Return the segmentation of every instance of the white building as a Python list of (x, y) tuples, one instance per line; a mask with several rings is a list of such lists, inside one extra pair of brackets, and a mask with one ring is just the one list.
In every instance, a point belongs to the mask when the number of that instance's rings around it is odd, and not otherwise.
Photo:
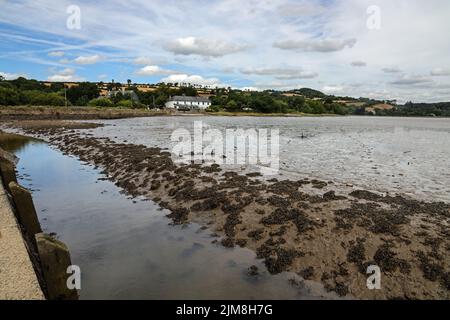
[(204, 110), (211, 106), (211, 103), (208, 97), (203, 97), (179, 96), (172, 96), (167, 103), (166, 101), (165, 107), (169, 109), (184, 110)]

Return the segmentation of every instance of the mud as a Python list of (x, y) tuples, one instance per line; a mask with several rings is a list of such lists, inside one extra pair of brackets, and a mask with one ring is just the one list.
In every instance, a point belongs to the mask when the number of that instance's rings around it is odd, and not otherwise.
[[(193, 221), (205, 226), (221, 237), (219, 241), (224, 247), (244, 246), (255, 251), (258, 257), (262, 259), (270, 273), (275, 274), (285, 271), (295, 272), (307, 280), (320, 281), (327, 289), (340, 295), (363, 299), (450, 299), (449, 283), (450, 205), (442, 202), (423, 202), (400, 195), (388, 195), (366, 190), (354, 190), (348, 193), (341, 190), (331, 181), (324, 181), (304, 179), (296, 181), (272, 179), (265, 182), (257, 173), (244, 175), (231, 171), (224, 172), (218, 165), (205, 166), (193, 163), (181, 165), (174, 163), (170, 153), (161, 149), (123, 143), (116, 143), (106, 138), (101, 139), (90, 136), (63, 126), (21, 126), (19, 121), (13, 124), (25, 134), (44, 139), (62, 151), (103, 169), (106, 176), (133, 197), (143, 196), (153, 200), (162, 207), (172, 210), (168, 216), (174, 224), (183, 224)], [(382, 290), (368, 290), (366, 286), (366, 269), (371, 264), (377, 264), (382, 270)]]

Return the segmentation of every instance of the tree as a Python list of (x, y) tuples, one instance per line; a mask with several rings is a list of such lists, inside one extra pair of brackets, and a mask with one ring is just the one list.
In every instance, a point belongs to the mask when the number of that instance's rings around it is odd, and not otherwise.
[(163, 94), (163, 95), (158, 96), (155, 100), (155, 106), (158, 107), (164, 107), (165, 103), (168, 101), (168, 97), (167, 96)]
[(19, 94), (16, 90), (12, 88), (8, 88), (1, 86), (0, 87), (0, 105), (8, 106), (9, 105), (16, 105), (20, 104), (20, 96)]
[(9, 82), (18, 89), (21, 90), (37, 90), (46, 91), (47, 89), (45, 85), (36, 80), (27, 80), (27, 79), (23, 77), (18, 78)]
[(84, 82), (76, 86), (72, 87), (67, 90), (67, 97), (69, 101), (73, 104), (82, 106), (86, 105), (91, 100), (98, 97), (100, 92), (96, 84), (94, 83)]
[(302, 89), (294, 90), (294, 92), (304, 96), (304, 97), (311, 98), (324, 98), (326, 95), (320, 91), (308, 88), (300, 88)]
[(20, 96), (20, 100), (21, 104), (26, 104), (38, 106), (65, 106), (65, 101), (64, 97), (56, 93), (49, 93), (36, 90), (27, 90), (21, 92)]
[(238, 106), (236, 102), (237, 101), (231, 100), (226, 104), (225, 109), (229, 111), (234, 111), (238, 109)]
[(308, 107), (309, 105), (310, 110), (311, 111), (307, 113), (318, 114), (322, 114), (326, 112), (325, 108), (322, 102), (317, 100), (311, 100), (307, 101), (307, 103)]
[(94, 99), (88, 102), (89, 106), (102, 107), (112, 107), (113, 105), (112, 101), (110, 99), (102, 97), (103, 98), (100, 98)]
[(126, 108), (133, 108), (134, 104), (133, 106), (133, 101), (131, 100), (123, 100), (119, 101), (116, 105), (116, 106)]

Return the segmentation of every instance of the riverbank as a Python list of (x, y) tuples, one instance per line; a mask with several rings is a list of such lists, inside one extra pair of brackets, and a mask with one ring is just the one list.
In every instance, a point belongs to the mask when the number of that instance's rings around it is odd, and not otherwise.
[(135, 117), (148, 117), (160, 115), (167, 115), (170, 113), (163, 111), (153, 111), (145, 109), (106, 108), (94, 107), (52, 107), (44, 106), (40, 107), (34, 106), (12, 106), (8, 107), (0, 107), (0, 120), (81, 120), (106, 119), (134, 118)]
[[(172, 160), (170, 153), (161, 149), (115, 142), (108, 139), (97, 139), (72, 130), (67, 123), (61, 122), (61, 127), (48, 128), (37, 123), (32, 127), (17, 122), (13, 125), (27, 135), (43, 138), (62, 151), (103, 168), (110, 179), (133, 196), (144, 196), (154, 200), (162, 207), (171, 210), (170, 218), (177, 224), (196, 222), (207, 227), (221, 237), (219, 241), (226, 247), (240, 246), (252, 249), (263, 259), (269, 271), (274, 274), (284, 271), (293, 271), (308, 279), (322, 282), (328, 290), (358, 298), (390, 299), (394, 298), (415, 299), (449, 299), (449, 269), (450, 263), (447, 252), (450, 248), (449, 233), (450, 204), (419, 201), (399, 195), (386, 195), (364, 190), (342, 191), (331, 181), (303, 179), (294, 181), (262, 180), (255, 174), (244, 175), (234, 172), (224, 172), (218, 165), (204, 166), (196, 164), (178, 166)], [(382, 270), (382, 289), (373, 291), (366, 288), (367, 266), (377, 264)]]
[(45, 299), (44, 294), (41, 288), (27, 249), (27, 244), (23, 237), (21, 229), (16, 219), (7, 194), (4, 188), (1, 176), (0, 177), (0, 271), (0, 300), (16, 299), (35, 300), (41, 300)]
[(233, 117), (313, 117), (339, 116), (334, 114), (320, 114), (290, 113), (286, 114), (282, 113), (271, 113), (241, 112), (227, 112), (223, 111), (217, 112), (186, 112), (170, 110), (161, 110), (157, 111), (145, 109), (106, 108), (100, 107), (61, 107), (39, 106), (4, 106), (0, 108), (0, 120), (4, 121), (19, 120), (85, 120), (116, 119), (142, 117), (167, 116), (173, 115), (177, 116), (184, 115), (220, 116)]
[[(342, 117), (351, 115), (346, 115), (330, 114), (326, 113), (322, 114), (311, 114), (298, 112), (288, 113), (269, 113), (247, 112), (234, 112), (220, 111), (216, 112), (198, 111), (187, 112), (171, 110), (158, 110), (115, 108), (93, 107), (62, 107), (40, 106), (0, 106), (0, 121), (25, 120), (99, 120), (137, 118), (161, 116), (200, 116), (223, 117), (260, 117), (264, 118), (271, 117), (285, 117), (289, 118), (312, 117)], [(425, 116), (419, 117), (411, 115), (412, 116), (382, 116), (372, 115), (372, 117), (398, 117), (421, 118), (446, 118), (440, 117)]]

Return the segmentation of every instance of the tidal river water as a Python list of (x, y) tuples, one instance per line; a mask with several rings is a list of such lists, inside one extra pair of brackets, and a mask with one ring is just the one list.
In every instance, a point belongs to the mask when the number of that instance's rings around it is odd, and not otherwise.
[(180, 117), (163, 117), (102, 121), (106, 126), (91, 130), (91, 134), (100, 137), (108, 137), (115, 141), (157, 146), (171, 150), (173, 144), (170, 140), (172, 134), (175, 130), (183, 128), (193, 133), (193, 123), (200, 120), (205, 128), (219, 129), (223, 133), (227, 129), (279, 129), (279, 150), (280, 174), (286, 178), (307, 177), (329, 180), (347, 186), (354, 186), (383, 192), (398, 193), (429, 201), (450, 201), (450, 119), (418, 118), (362, 117), (217, 117), (178, 116)]
[[(284, 273), (274, 276), (270, 275), (252, 251), (240, 248), (226, 249), (217, 244), (212, 243), (215, 238), (207, 229), (193, 223), (185, 226), (168, 225), (171, 220), (165, 216), (168, 212), (160, 209), (158, 205), (145, 199), (131, 199), (124, 194), (111, 182), (104, 179), (99, 170), (72, 157), (62, 154), (42, 141), (9, 134), (0, 134), (0, 147), (14, 153), (20, 159), (17, 165), (19, 183), (31, 190), (38, 215), (45, 233), (53, 233), (68, 245), (72, 259), (72, 263), (80, 267), (82, 275), (80, 299), (302, 299), (326, 297), (333, 298), (333, 294), (326, 294), (319, 284), (303, 280), (294, 273)], [(258, 267), (259, 275), (249, 275), (248, 268), (254, 265)]]

